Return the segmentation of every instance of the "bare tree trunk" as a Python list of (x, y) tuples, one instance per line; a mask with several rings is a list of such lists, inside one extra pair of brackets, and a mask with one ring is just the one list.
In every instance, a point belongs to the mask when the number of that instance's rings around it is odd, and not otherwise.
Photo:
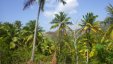
[(77, 42), (75, 42), (75, 47), (76, 53), (75, 51), (76, 55), (76, 64), (78, 64), (78, 53)]
[[(76, 64), (78, 64), (78, 53), (77, 42), (76, 41), (78, 36), (75, 35), (75, 31), (74, 33), (74, 41), (75, 39), (74, 44), (75, 48), (76, 52), (75, 51), (76, 55)], [(78, 33), (77, 32), (77, 34), (78, 34)]]
[[(88, 54), (89, 47), (88, 49), (89, 46), (87, 45), (91, 42), (88, 40), (86, 45), (87, 49), (87, 53), (86, 51), (87, 55), (86, 60), (86, 64), (89, 64), (89, 52)], [(86, 35), (87, 33), (86, 37), (87, 35), (87, 39), (90, 39), (90, 35), (89, 37), (90, 33), (90, 27), (87, 31), (86, 29)]]
[(33, 44), (32, 53), (31, 57), (31, 61), (34, 61), (35, 47), (35, 43), (36, 44), (37, 37), (38, 25), (39, 18), (41, 9), (40, 6), (42, 4), (39, 4), (38, 12), (37, 19), (35, 25), (34, 35)]
[(76, 47), (76, 64), (78, 64), (78, 53), (77, 42), (75, 43)]
[(76, 34), (74, 31), (74, 45), (76, 52), (75, 51), (76, 55), (76, 64), (79, 64), (78, 59), (79, 58), (78, 55), (78, 48), (77, 39), (85, 33), (83, 32), (82, 34), (80, 29), (79, 32), (78, 30)]

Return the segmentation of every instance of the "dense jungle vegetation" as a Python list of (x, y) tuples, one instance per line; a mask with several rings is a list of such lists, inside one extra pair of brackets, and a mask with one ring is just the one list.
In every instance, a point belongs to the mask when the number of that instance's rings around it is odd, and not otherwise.
[[(81, 27), (75, 30), (70, 28), (71, 25), (75, 25), (71, 22), (70, 23), (71, 18), (64, 12), (60, 12), (57, 14), (55, 14), (55, 16), (53, 20), (49, 23), (52, 25), (50, 29), (52, 30), (53, 29), (57, 28), (57, 30), (53, 32), (45, 32), (45, 30), (40, 26), (34, 24), (38, 24), (39, 17), (40, 15), (40, 11), (43, 11), (44, 4), (44, 0), (39, 0), (39, 5), (38, 16), (37, 20), (31, 20), (23, 26), (21, 22), (21, 21), (18, 20), (13, 23), (7, 22), (0, 22), (0, 64), (113, 64), (113, 7), (110, 3), (107, 7), (106, 5), (106, 13), (108, 13), (108, 16), (102, 21), (96, 20), (98, 16), (91, 12), (86, 13), (86, 15), (83, 15), (83, 18), (81, 18), (82, 23), (78, 25)], [(25, 5), (24, 9), (30, 5), (35, 0), (30, 0), (30, 2), (28, 1)], [(62, 0), (60, 1), (64, 4), (66, 4), (67, 3)], [(35, 36), (34, 34), (35, 32)]]

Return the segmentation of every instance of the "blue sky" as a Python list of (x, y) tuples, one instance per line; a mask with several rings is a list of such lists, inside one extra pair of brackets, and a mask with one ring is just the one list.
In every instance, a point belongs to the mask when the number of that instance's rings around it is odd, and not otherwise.
[[(103, 19), (107, 16), (106, 7), (108, 4), (112, 4), (113, 6), (113, 0), (66, 0), (67, 2), (68, 3), (64, 6), (60, 3), (57, 2), (57, 4), (55, 0), (48, 0), (45, 6), (45, 11), (41, 13), (40, 19), (39, 24), (40, 22), (40, 26), (41, 26), (47, 31), (51, 30), (50, 29), (50, 25), (51, 27), (50, 21), (54, 18), (54, 14), (60, 12), (58, 11), (63, 11), (67, 14), (73, 19), (69, 20), (71, 21), (75, 24), (72, 26), (70, 26), (74, 29), (78, 27), (77, 25), (81, 23), (81, 21), (80, 21), (83, 15), (84, 15), (88, 12), (93, 12), (94, 14), (100, 16), (96, 19), (99, 20), (105, 20)], [(36, 4), (30, 7), (30, 8), (23, 11), (23, 8), (25, 0), (1, 0), (0, 3), (0, 22), (6, 22), (4, 21), (15, 22), (13, 21), (18, 20), (22, 21), (22, 23), (23, 25), (29, 21), (29, 20), (33, 20), (36, 19), (37, 13), (37, 11), (38, 9)]]

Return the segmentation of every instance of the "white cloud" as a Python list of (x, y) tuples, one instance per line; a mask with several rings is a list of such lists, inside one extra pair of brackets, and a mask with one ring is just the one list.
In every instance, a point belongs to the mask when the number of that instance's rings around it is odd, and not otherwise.
[(54, 0), (48, 0), (48, 2), (46, 6), (47, 9), (45, 10), (44, 15), (48, 17), (54, 17), (54, 14), (59, 13), (57, 12), (63, 11), (68, 14), (75, 14), (76, 13), (76, 9), (78, 5), (78, 1), (76, 0), (64, 0), (66, 1), (66, 5), (64, 5), (61, 3), (56, 4), (56, 1)]

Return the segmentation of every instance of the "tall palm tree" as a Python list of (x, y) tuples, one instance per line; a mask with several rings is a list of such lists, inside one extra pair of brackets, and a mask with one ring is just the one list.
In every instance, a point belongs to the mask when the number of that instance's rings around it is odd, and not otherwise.
[(110, 3), (108, 7), (107, 5), (107, 8), (106, 8), (109, 16), (107, 18), (106, 16), (105, 22), (109, 25), (113, 24), (113, 7)]
[(19, 30), (20, 30), (22, 26), (21, 21), (17, 21), (19, 20), (15, 21), (14, 26), (16, 28)]
[[(38, 29), (37, 31), (38, 23), (41, 10), (42, 11), (44, 11), (44, 7), (45, 3), (46, 0), (38, 0), (38, 3), (39, 7), (38, 5), (38, 10), (37, 19), (35, 25), (35, 29), (33, 42), (33, 47), (32, 52), (31, 61), (35, 60), (34, 59), (35, 48), (36, 40), (37, 36), (36, 38), (37, 33)], [(23, 9), (25, 9), (29, 7), (30, 5), (34, 4), (37, 0), (27, 0), (25, 4)], [(64, 4), (67, 3), (63, 0), (59, 0)]]
[[(87, 46), (87, 59), (86, 59), (86, 64), (88, 64), (89, 61), (89, 57), (88, 56), (90, 55), (88, 54), (88, 48), (90, 46), (90, 48), (92, 47), (92, 44), (90, 40), (90, 32), (91, 32), (91, 30), (100, 30), (98, 29), (94, 26), (94, 23), (96, 19), (99, 16), (95, 15), (92, 12), (88, 13), (85, 16), (83, 16), (82, 22), (84, 23), (81, 25), (82, 26), (84, 32), (85, 31), (86, 34), (86, 37), (88, 40), (87, 40), (87, 44), (86, 45)], [(89, 46), (88, 45), (89, 45)]]
[(51, 27), (51, 29), (58, 28), (59, 34), (59, 35), (63, 36), (66, 35), (66, 31), (67, 27), (69, 29), (71, 28), (67, 25), (73, 25), (72, 22), (68, 21), (70, 20), (70, 17), (66, 17), (68, 16), (63, 12), (59, 12), (59, 14), (55, 14), (55, 18), (52, 20), (51, 24), (53, 24)]
[(95, 21), (98, 16), (93, 14), (94, 13), (90, 12), (88, 13), (84, 16), (83, 17), (82, 21), (81, 19), (82, 23), (83, 24), (79, 24), (82, 26), (82, 30), (86, 32), (87, 35), (89, 35), (91, 31), (91, 30), (95, 32), (99, 31), (100, 29), (98, 23), (95, 22)]
[[(106, 19), (102, 22), (107, 26), (108, 30), (106, 29), (107, 30), (104, 35), (101, 41), (102, 43), (104, 41), (106, 37), (110, 37), (110, 33), (111, 34), (113, 29), (112, 30), (113, 26), (113, 7), (110, 3), (108, 7), (107, 5), (107, 8), (106, 8), (109, 16), (105, 18)], [(104, 28), (105, 28), (105, 27), (104, 26)], [(113, 36), (111, 36), (111, 37), (112, 37)]]
[[(40, 10), (41, 11), (45, 10), (42, 8), (44, 8), (45, 0), (38, 0), (39, 2), (38, 10), (37, 19), (35, 26), (35, 31), (34, 29), (35, 32), (34, 33), (33, 46), (32, 50), (31, 61), (35, 60), (34, 59), (35, 48), (36, 40), (37, 36), (36, 38), (37, 34), (38, 29), (37, 31), (38, 23), (40, 14)], [(29, 0), (25, 3), (24, 10), (26, 8), (35, 2), (37, 1), (35, 0)]]
[[(64, 36), (67, 35), (67, 31), (65, 30), (70, 29), (69, 25), (72, 25), (72, 22), (68, 21), (70, 20), (70, 17), (66, 17), (68, 16), (63, 12), (59, 12), (59, 14), (55, 14), (55, 18), (52, 20), (51, 24), (53, 24), (51, 27), (51, 29), (58, 28), (58, 34), (59, 40), (58, 38), (59, 43), (57, 44), (59, 48), (58, 52), (59, 51), (58, 53), (60, 54), (62, 47), (64, 44), (63, 45)], [(58, 62), (59, 62), (59, 61), (58, 60)]]
[(108, 34), (112, 33), (113, 29), (113, 7), (110, 3), (108, 7), (107, 5), (107, 11), (109, 15), (107, 18), (109, 19), (106, 19), (106, 22), (108, 22), (110, 26), (109, 27), (108, 32), (107, 30)]

